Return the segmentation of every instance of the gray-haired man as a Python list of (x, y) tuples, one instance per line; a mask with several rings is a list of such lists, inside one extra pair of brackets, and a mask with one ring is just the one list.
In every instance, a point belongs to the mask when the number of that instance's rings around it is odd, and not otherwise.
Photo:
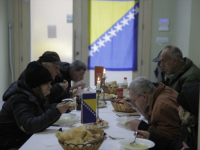
[(147, 124), (143, 121), (138, 120), (136, 119), (132, 121), (126, 123), (126, 125), (130, 125), (132, 130), (146, 130), (150, 131), (152, 130), (164, 135), (170, 139), (175, 140), (177, 140), (179, 136), (181, 127), (180, 124), (181, 122), (177, 113), (178, 104), (176, 100), (178, 93), (174, 90), (168, 87), (162, 83), (161, 82), (157, 88), (156, 88), (151, 81), (144, 77), (137, 77), (130, 83), (129, 88), (128, 87), (129, 91), (130, 98), (125, 99), (124, 102), (126, 107), (130, 107), (127, 103), (128, 100), (133, 106), (137, 108), (137, 109), (144, 117), (144, 118), (148, 120), (148, 124)]
[(188, 58), (183, 58), (183, 55), (181, 51), (178, 47), (170, 45), (167, 45), (163, 50), (161, 54), (160, 61), (161, 61), (160, 66), (161, 67), (163, 68), (167, 76), (170, 80), (168, 86), (172, 88), (178, 92), (179, 93), (181, 92), (183, 87), (187, 85), (189, 85), (200, 82), (200, 69)]
[(67, 90), (63, 93), (58, 101), (60, 101), (60, 100), (68, 97), (72, 97), (73, 95), (73, 94), (72, 90), (78, 88), (80, 85), (82, 89), (83, 88), (85, 87), (85, 83), (78, 83), (73, 86), (71, 86), (71, 81), (77, 82), (84, 79), (84, 75), (86, 70), (86, 66), (83, 62), (79, 60), (76, 60), (71, 63), (72, 64), (67, 63), (63, 65), (60, 66), (60, 72), (55, 78), (54, 82), (59, 83), (65, 80), (67, 81), (69, 85)]

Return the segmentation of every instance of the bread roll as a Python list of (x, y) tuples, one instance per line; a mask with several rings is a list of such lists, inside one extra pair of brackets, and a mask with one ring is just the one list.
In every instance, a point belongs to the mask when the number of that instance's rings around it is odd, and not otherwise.
[(97, 139), (93, 138), (94, 137), (89, 137), (87, 141), (89, 143), (93, 143), (97, 142)]
[(79, 144), (83, 144), (85, 142), (80, 138), (76, 138), (76, 139), (63, 141), (66, 143), (69, 144), (71, 143), (72, 144), (76, 144), (74, 145)]
[(103, 137), (99, 134), (94, 134), (93, 137), (98, 141), (100, 141), (102, 138)]
[(93, 134), (89, 131), (87, 129), (87, 134), (86, 135), (83, 139), (84, 143), (85, 142), (87, 141), (89, 137), (93, 137)]
[(63, 136), (63, 133), (59, 131), (57, 131), (56, 136), (57, 137), (59, 141), (64, 142), (65, 140)]
[(77, 92), (77, 89), (73, 89), (72, 93), (73, 91), (73, 94)]
[(82, 139), (86, 136), (87, 132), (88, 131), (80, 131), (75, 130), (71, 131), (71, 132), (74, 139), (77, 138), (81, 138)]
[(63, 134), (63, 136), (66, 142), (66, 140), (72, 140), (73, 138), (73, 137), (69, 130), (66, 130)]

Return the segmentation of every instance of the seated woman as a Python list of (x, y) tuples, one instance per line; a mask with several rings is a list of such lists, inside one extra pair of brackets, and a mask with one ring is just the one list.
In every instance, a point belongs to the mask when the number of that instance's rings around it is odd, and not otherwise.
[(32, 134), (39, 132), (44, 130), (50, 126), (59, 119), (61, 115), (68, 109), (68, 103), (64, 102), (62, 103), (49, 105), (48, 101), (45, 96), (50, 93), (51, 85), (52, 78), (50, 73), (47, 69), (37, 62), (32, 62), (28, 64), (25, 74), (25, 79), (14, 82), (10, 86), (6, 91), (3, 96), (3, 101), (6, 101), (2, 107), (0, 114), (0, 149), (19, 148), (27, 141)]
[(199, 107), (198, 109), (199, 103), (199, 84), (192, 84), (194, 85), (190, 85), (183, 87), (182, 93), (178, 94), (177, 101), (180, 106), (178, 108), (178, 113), (182, 122), (182, 127), (181, 134), (180, 134), (178, 142), (173, 141), (162, 135), (156, 132), (152, 131), (149, 132), (145, 131), (137, 130), (138, 132), (138, 136), (136, 137), (148, 139), (154, 142), (156, 146), (151, 149), (156, 150), (161, 150), (159, 149), (166, 150), (197, 150), (197, 146), (198, 126), (198, 113)]

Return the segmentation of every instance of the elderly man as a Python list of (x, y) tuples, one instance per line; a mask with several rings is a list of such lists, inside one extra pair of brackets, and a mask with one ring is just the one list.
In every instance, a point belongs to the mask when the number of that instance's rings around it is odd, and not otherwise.
[(160, 58), (161, 56), (162, 50), (161, 50), (156, 58), (155, 57), (152, 61), (157, 63), (157, 66), (155, 70), (154, 71), (154, 72), (156, 79), (157, 83), (156, 83), (154, 83), (154, 85), (158, 85), (156, 84), (160, 82), (162, 82), (166, 85), (168, 85), (169, 80), (170, 79), (166, 77), (164, 70), (165, 69), (160, 66), (161, 62)]
[(143, 130), (154, 131), (166, 136), (168, 138), (176, 141), (178, 138), (180, 133), (181, 127), (180, 129), (181, 121), (177, 113), (178, 104), (176, 101), (178, 94), (176, 91), (166, 86), (162, 83), (161, 82), (157, 88), (150, 81), (144, 77), (138, 77), (133, 80), (130, 84), (128, 90), (129, 88), (129, 92), (130, 98), (124, 99), (125, 106), (128, 107), (127, 101), (129, 101), (148, 121), (148, 125), (143, 121), (138, 120), (134, 120), (126, 123), (126, 125), (131, 125), (131, 129), (133, 130), (140, 129), (138, 130)]
[(183, 56), (181, 50), (177, 47), (169, 45), (163, 49), (163, 50), (161, 54), (161, 62), (160, 66), (165, 69), (164, 70), (167, 76), (170, 80), (169, 83), (169, 87), (173, 88), (175, 90), (179, 93), (182, 91), (182, 87), (188, 85), (189, 85), (200, 82), (200, 69), (195, 65), (193, 63), (190, 59), (186, 58), (183, 58)]
[(82, 89), (83, 88), (85, 87), (85, 83), (78, 83), (73, 86), (71, 86), (71, 81), (78, 82), (84, 79), (84, 75), (86, 70), (86, 66), (83, 62), (79, 60), (76, 60), (71, 63), (72, 64), (67, 63), (61, 66), (60, 67), (60, 72), (55, 78), (54, 82), (59, 83), (63, 81), (64, 80), (68, 81), (69, 85), (68, 89), (60, 96), (60, 99), (58, 99), (58, 103), (61, 99), (68, 97), (71, 97), (72, 93), (71, 92), (72, 90), (78, 88), (80, 85)]

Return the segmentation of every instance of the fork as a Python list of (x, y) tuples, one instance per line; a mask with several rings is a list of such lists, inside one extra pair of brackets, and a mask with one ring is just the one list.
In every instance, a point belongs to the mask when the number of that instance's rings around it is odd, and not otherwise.
[(134, 146), (138, 143), (136, 143), (137, 132), (136, 130), (135, 134), (136, 132), (134, 141), (129, 144), (133, 146)]
[(125, 139), (123, 138), (113, 137), (109, 136), (111, 139), (116, 140)]

